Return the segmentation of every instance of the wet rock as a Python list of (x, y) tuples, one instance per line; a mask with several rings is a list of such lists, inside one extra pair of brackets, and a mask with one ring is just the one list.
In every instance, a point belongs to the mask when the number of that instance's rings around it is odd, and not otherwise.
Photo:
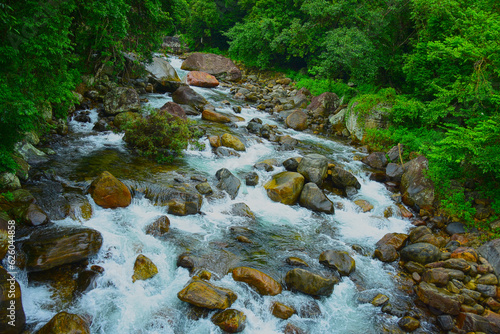
[(302, 158), (298, 157), (293, 157), (295, 158), (290, 158), (284, 161), (283, 164), (283, 165), (287, 171), (293, 172), (297, 172), (297, 169), (300, 162)]
[(460, 307), (463, 301), (463, 296), (453, 294), (444, 289), (438, 288), (432, 284), (421, 282), (417, 289), (417, 294), (419, 299), (426, 304), (441, 311), (441, 312), (452, 315), (458, 315), (460, 312)]
[(246, 150), (245, 146), (241, 141), (240, 139), (228, 133), (226, 133), (222, 135), (221, 140), (221, 145), (227, 147), (231, 148), (237, 151), (244, 151)]
[(476, 288), (483, 296), (488, 297), (496, 297), (497, 293), (497, 289), (496, 286), (492, 285), (477, 284)]
[(471, 313), (460, 313), (457, 318), (457, 327), (467, 332), (477, 332), (492, 333), (490, 326), (490, 322), (485, 318), (479, 315)]
[(225, 57), (215, 54), (193, 53), (181, 64), (181, 69), (185, 70), (196, 71), (203, 71), (215, 76), (216, 78), (224, 80), (233, 81), (238, 81), (241, 77), (241, 72), (235, 64), (229, 59)]
[(243, 236), (239, 236), (235, 239), (239, 242), (251, 244), (254, 243), (247, 237)]
[(279, 302), (274, 302), (271, 307), (271, 311), (274, 316), (278, 318), (283, 319), (285, 320), (289, 318), (295, 313), (295, 309), (289, 306), (283, 304)]
[(81, 261), (97, 254), (102, 244), (102, 235), (97, 231), (89, 228), (69, 227), (49, 227), (47, 228), (39, 228), (33, 232), (28, 240), (24, 241), (21, 247), (22, 251), (26, 254), (26, 271), (31, 272), (42, 271), (62, 265)]
[(187, 105), (195, 109), (199, 113), (203, 112), (204, 107), (208, 102), (204, 97), (197, 93), (191, 88), (187, 86), (181, 86), (176, 90), (172, 94), (173, 103), (174, 102), (180, 105)]
[(197, 261), (197, 259), (191, 254), (187, 253), (183, 253), (178, 256), (177, 263), (177, 267), (182, 267), (187, 269), (191, 272), (195, 268)]
[(495, 239), (482, 245), (477, 251), (489, 262), (493, 269), (496, 275), (499, 276), (500, 274), (500, 239)]
[(413, 261), (421, 264), (425, 264), (437, 261), (441, 258), (441, 254), (439, 250), (436, 246), (426, 243), (417, 243), (404, 247), (400, 253), (402, 260), (407, 261)]
[(437, 321), (439, 326), (442, 330), (449, 331), (453, 329), (455, 325), (454, 322), (453, 318), (449, 315), (440, 315), (437, 317)]
[(315, 183), (310, 182), (305, 184), (302, 191), (300, 195), (299, 202), (300, 205), (309, 209), (313, 211), (319, 212), (330, 213), (330, 214), (334, 213), (334, 207), (332, 202), (325, 196), (323, 192)]
[(232, 278), (236, 281), (244, 282), (256, 289), (259, 294), (264, 295), (269, 295), (273, 296), (281, 293), (282, 289), (281, 284), (274, 279), (268, 275), (256, 269), (251, 268), (247, 267), (238, 267), (232, 270)]
[(307, 108), (310, 114), (314, 117), (327, 117), (334, 113), (339, 106), (339, 97), (334, 93), (326, 92), (318, 96), (313, 97), (311, 103)]
[[(35, 164), (42, 163), (48, 161), (47, 154), (33, 146), (31, 143), (26, 143), (20, 142), (15, 145), (15, 149), (18, 154), (26, 161), (30, 164)], [(16, 179), (18, 180), (17, 175), (11, 182), (11, 188), (17, 185)], [(8, 182), (9, 178), (9, 174), (2, 174), (4, 179), (4, 183)]]
[(238, 310), (232, 309), (227, 310), (223, 311), (212, 316), (211, 321), (216, 325), (220, 327), (224, 332), (231, 333), (236, 333), (240, 332), (244, 330), (246, 325), (246, 315), (242, 312)]
[(400, 182), (404, 171), (403, 167), (401, 165), (393, 163), (389, 163), (386, 168), (385, 173), (389, 181)]
[(174, 117), (180, 118), (182, 120), (187, 120), (187, 117), (186, 113), (182, 107), (176, 103), (172, 102), (166, 102), (158, 111), (162, 114), (166, 113)]
[(402, 249), (406, 242), (408, 238), (408, 234), (398, 233), (388, 233), (381, 239), (376, 243), (376, 247), (378, 247), (382, 245), (391, 245), (398, 251)]
[(492, 285), (497, 285), (498, 283), (498, 279), (496, 275), (489, 273), (491, 274), (486, 274), (478, 278), (476, 281), (477, 284)]
[(90, 330), (88, 325), (83, 318), (78, 315), (65, 312), (59, 312), (46, 324), (36, 333), (39, 334), (65, 334), (69, 333), (80, 334), (90, 334)]
[(106, 115), (115, 115), (123, 112), (138, 111), (141, 107), (138, 93), (133, 88), (121, 87), (115, 87), (106, 94), (104, 98), (104, 107)]
[(297, 257), (289, 257), (286, 259), (286, 263), (292, 266), (301, 267), (309, 267), (309, 265), (303, 260)]
[(450, 279), (450, 276), (447, 270), (443, 268), (433, 268), (426, 270), (423, 274), (422, 278), (425, 282), (430, 283), (432, 283), (438, 286), (446, 286), (446, 285)]
[(258, 170), (265, 170), (266, 172), (270, 172), (274, 170), (274, 169), (273, 165), (267, 162), (262, 161), (255, 164), (254, 167), (255, 168)]
[(240, 154), (239, 154), (235, 151), (231, 149), (224, 147), (220, 146), (222, 147), (218, 147), (215, 151), (216, 156), (219, 157), (229, 157), (231, 156), (240, 157)]
[(432, 235), (432, 231), (426, 226), (419, 226), (411, 231), (409, 235), (410, 242), (413, 243), (417, 243), (419, 239), (420, 241), (424, 236), (428, 235)]
[(410, 332), (414, 331), (418, 328), (420, 327), (420, 322), (416, 319), (412, 317), (408, 316), (404, 316), (406, 317), (401, 318), (398, 322), (399, 327), (406, 331), (406, 332)]
[(309, 154), (302, 158), (297, 168), (297, 172), (303, 175), (306, 181), (312, 182), (320, 186), (323, 182), (327, 175), (328, 166), (328, 162), (327, 158), (321, 155), (317, 154)]
[(408, 162), (403, 166), (405, 171), (401, 180), (401, 192), (403, 196), (403, 202), (407, 205), (414, 207), (420, 208), (433, 205), (434, 197), (434, 185), (426, 175), (426, 171), (428, 168), (428, 161), (424, 156), (420, 156)]
[(255, 172), (249, 172), (245, 177), (245, 181), (247, 186), (255, 186), (258, 184), (259, 178), (258, 174)]
[(129, 190), (122, 182), (117, 179), (109, 172), (105, 171), (92, 182), (88, 190), (96, 204), (104, 208), (108, 208), (127, 207), (131, 202), (131, 194)]
[(297, 131), (302, 131), (306, 129), (307, 129), (308, 124), (307, 120), (307, 116), (303, 111), (299, 110), (296, 110), (293, 112), (286, 118), (285, 123), (288, 127), (293, 129)]
[(202, 119), (205, 120), (217, 123), (230, 123), (231, 119), (227, 116), (212, 110), (204, 109), (202, 112)]
[(146, 280), (155, 276), (158, 272), (157, 266), (147, 257), (142, 254), (137, 256), (134, 266), (134, 273), (132, 277), (132, 281), (134, 282), (137, 280)]
[(22, 332), (26, 323), (26, 319), (22, 303), (21, 289), (16, 279), (7, 272), (4, 268), (0, 266), (0, 332), (7, 334), (18, 334)]
[(363, 159), (362, 162), (373, 168), (380, 169), (382, 169), (386, 167), (388, 163), (386, 156), (384, 152), (373, 152)]
[(247, 204), (243, 203), (236, 203), (231, 206), (231, 214), (235, 216), (243, 217), (253, 219), (255, 219), (255, 215)]
[(169, 218), (168, 217), (164, 215), (156, 219), (153, 223), (149, 224), (146, 228), (145, 233), (151, 235), (158, 237), (162, 236), (169, 232), (170, 222)]
[(368, 212), (372, 210), (373, 210), (374, 206), (372, 204), (365, 200), (357, 200), (353, 202), (359, 207), (360, 207), (363, 212)]
[(321, 253), (319, 257), (319, 262), (325, 266), (332, 269), (337, 270), (341, 275), (346, 276), (350, 275), (355, 269), (355, 261), (347, 252), (334, 250), (328, 250)]
[(456, 222), (455, 223), (451, 223), (447, 225), (445, 230), (449, 235), (460, 234), (466, 233), (465, 228), (465, 227), (462, 223)]
[(295, 204), (299, 198), (299, 197), (304, 185), (304, 176), (298, 173), (294, 172), (282, 172), (273, 176), (271, 180), (264, 185), (264, 187), (266, 190), (269, 198), (276, 202), (280, 202), (284, 204), (291, 205)]
[(331, 172), (330, 178), (333, 185), (338, 188), (342, 189), (346, 189), (350, 187), (354, 188), (359, 190), (361, 188), (361, 184), (359, 182), (353, 174), (339, 167), (334, 167), (336, 168), (331, 169), (332, 174)]
[(205, 72), (199, 71), (192, 71), (187, 74), (186, 80), (188, 85), (209, 88), (213, 88), (218, 86), (219, 84), (218, 80), (212, 75)]
[(217, 148), (221, 146), (221, 141), (220, 136), (210, 136), (208, 137), (210, 145), (213, 148)]
[(227, 192), (231, 198), (231, 199), (235, 199), (238, 193), (241, 183), (241, 181), (235, 176), (226, 168), (221, 168), (216, 173), (216, 178), (220, 181), (217, 185), (218, 188)]
[(385, 262), (392, 262), (396, 260), (399, 256), (398, 252), (397, 251), (393, 245), (385, 244), (378, 246), (374, 252), (374, 257), (378, 258), (380, 261)]
[(213, 285), (208, 282), (195, 278), (193, 278), (185, 288), (178, 293), (178, 298), (183, 301), (195, 306), (211, 309), (225, 309), (231, 306), (233, 302), (237, 299), (237, 295), (231, 290)]
[(113, 120), (113, 125), (119, 129), (124, 129), (125, 125), (128, 123), (133, 122), (141, 118), (141, 114), (137, 112), (133, 112), (132, 111), (128, 112), (124, 112), (117, 114)]
[(298, 313), (301, 318), (312, 319), (318, 318), (322, 316), (322, 312), (319, 305), (316, 301), (310, 301), (305, 304), (301, 305)]
[(288, 289), (303, 292), (303, 293), (315, 296), (330, 296), (333, 292), (334, 285), (338, 283), (338, 281), (335, 277), (329, 278), (325, 278), (319, 275), (303, 269), (295, 268), (295, 269), (288, 271), (286, 275), (285, 280)]
[(99, 121), (95, 123), (93, 128), (92, 129), (93, 131), (102, 132), (107, 131), (108, 129), (108, 125), (105, 119), (100, 119)]
[(388, 296), (381, 294), (379, 294), (375, 296), (371, 302), (372, 305), (376, 307), (380, 307), (389, 302), (389, 297), (386, 297)]
[(474, 248), (468, 247), (460, 247), (456, 249), (456, 250), (452, 252), (450, 256), (451, 258), (462, 259), (472, 262), (476, 262), (479, 260), (479, 256)]
[(25, 223), (31, 226), (37, 226), (45, 224), (49, 222), (50, 220), (46, 213), (37, 205), (33, 203), (31, 203), (27, 208), (24, 214), (23, 215), (23, 219)]
[(145, 68), (150, 74), (151, 81), (154, 87), (155, 91), (162, 92), (173, 92), (181, 86), (181, 81), (175, 69), (171, 66), (169, 62), (162, 58), (154, 57), (151, 63), (146, 64)]
[(290, 323), (289, 323), (285, 326), (284, 330), (284, 334), (306, 334), (306, 332), (300, 328)]
[(209, 195), (213, 194), (213, 191), (209, 183), (207, 182), (204, 182), (197, 184), (195, 187), (201, 195)]

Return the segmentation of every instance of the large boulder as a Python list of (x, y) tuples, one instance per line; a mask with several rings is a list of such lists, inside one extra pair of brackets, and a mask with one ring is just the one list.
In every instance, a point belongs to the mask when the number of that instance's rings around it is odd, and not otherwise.
[(269, 295), (273, 296), (281, 293), (282, 289), (281, 284), (274, 279), (268, 275), (256, 269), (251, 268), (247, 267), (238, 267), (232, 270), (232, 276), (235, 281), (239, 281), (244, 282), (251, 286), (257, 290), (259, 294), (264, 295)]
[(366, 112), (367, 111), (358, 110), (358, 103), (356, 102), (349, 106), (346, 118), (346, 127), (355, 140), (363, 141), (367, 129), (383, 129), (388, 127), (388, 117), (392, 106), (384, 103), (380, 103)]
[(226, 133), (221, 136), (221, 145), (227, 147), (231, 148), (237, 151), (244, 151), (246, 150), (245, 146), (241, 140), (239, 138), (228, 133)]
[(497, 276), (500, 276), (500, 239), (494, 239), (482, 245), (478, 250), (481, 255), (488, 261), (493, 268), (494, 271)]
[(303, 111), (299, 110), (296, 110), (290, 114), (286, 119), (285, 122), (288, 127), (298, 131), (302, 131), (306, 129), (307, 129), (308, 124), (307, 120), (307, 116)]
[(88, 325), (83, 318), (78, 315), (69, 313), (63, 311), (57, 314), (46, 324), (36, 333), (39, 334), (89, 334), (91, 333)]
[(188, 86), (182, 86), (175, 90), (172, 94), (172, 98), (175, 103), (182, 105), (187, 105), (195, 109), (199, 113), (203, 112), (204, 107), (208, 102), (204, 97), (197, 93), (191, 88)]
[(181, 69), (185, 70), (196, 71), (203, 71), (215, 76), (215, 77), (223, 80), (234, 81), (238, 81), (241, 77), (241, 72), (237, 66), (229, 59), (225, 57), (215, 54), (193, 53), (181, 64)]
[(414, 207), (419, 208), (432, 206), (434, 201), (434, 194), (435, 190), (432, 182), (426, 175), (426, 171), (428, 168), (428, 161), (424, 156), (420, 156), (404, 164), (404, 174), (402, 175), (400, 188), (402, 194), (403, 202), (408, 205)]
[(421, 282), (416, 290), (418, 298), (424, 303), (434, 308), (439, 310), (444, 313), (452, 315), (458, 315), (460, 311), (461, 304), (463, 303), (464, 297), (461, 295), (451, 293), (443, 288), (439, 288), (432, 284), (425, 282)]
[(190, 72), (189, 72), (186, 79), (188, 84), (192, 86), (195, 86), (209, 88), (217, 87), (219, 84), (218, 80), (212, 75), (205, 72), (199, 71), (192, 71)]
[(314, 296), (329, 296), (333, 293), (334, 285), (338, 283), (338, 281), (335, 277), (329, 278), (325, 278), (319, 275), (303, 269), (299, 268), (295, 268), (287, 272), (285, 279), (286, 284), (289, 290), (294, 290), (298, 291)]
[(73, 227), (68, 226), (64, 227), (59, 227), (40, 228), (36, 229), (30, 236), (30, 238), (22, 243), (21, 250), (26, 254), (26, 270), (29, 272), (35, 272), (50, 269), (61, 265), (79, 262), (97, 254), (102, 245), (102, 235), (97, 231), (89, 228)]
[(145, 65), (145, 69), (150, 73), (150, 77), (153, 84), (155, 90), (161, 92), (173, 92), (181, 86), (181, 81), (175, 69), (171, 66), (169, 62), (162, 58), (154, 57), (151, 63)]
[(373, 152), (363, 159), (362, 162), (370, 166), (370, 167), (378, 169), (382, 169), (386, 167), (388, 163), (388, 161), (384, 152)]
[(155, 276), (158, 272), (157, 266), (152, 262), (152, 260), (142, 254), (139, 254), (136, 259), (134, 266), (134, 273), (132, 277), (132, 281), (134, 282), (137, 280), (146, 280)]
[(310, 154), (303, 157), (299, 164), (297, 168), (297, 172), (303, 175), (306, 181), (312, 182), (320, 186), (323, 182), (327, 175), (328, 167), (328, 161), (326, 157), (322, 155), (316, 154)]
[(333, 202), (330, 201), (319, 187), (314, 183), (310, 182), (305, 184), (302, 191), (300, 195), (299, 202), (300, 205), (314, 211), (319, 212), (330, 213), (334, 213), (334, 207)]
[(343, 276), (347, 276), (351, 274), (355, 269), (355, 261), (347, 252), (343, 251), (332, 250), (328, 250), (321, 253), (319, 258), (319, 262), (329, 268), (336, 270)]
[(185, 111), (184, 110), (181, 106), (174, 102), (166, 102), (160, 109), (160, 113), (166, 113), (171, 115), (172, 116), (177, 117), (183, 120), (187, 120), (187, 116)]
[(22, 303), (21, 293), (21, 289), (16, 279), (7, 272), (4, 268), (0, 266), (0, 332), (7, 334), (18, 334), (22, 332), (25, 325), (26, 319)]
[(424, 265), (428, 263), (434, 262), (440, 260), (441, 256), (439, 249), (435, 246), (431, 244), (427, 243), (416, 243), (404, 247), (401, 251), (401, 257), (403, 261), (413, 261)]
[(228, 309), (218, 313), (214, 314), (211, 319), (212, 322), (220, 328), (221, 328), (224, 333), (236, 333), (240, 332), (244, 330), (246, 325), (246, 315), (242, 312), (238, 310), (232, 309)]
[(131, 202), (131, 193), (127, 187), (110, 173), (106, 171), (100, 174), (91, 184), (88, 190), (96, 204), (104, 208), (110, 208), (127, 207)]
[(105, 113), (108, 115), (115, 115), (123, 112), (136, 111), (140, 110), (140, 102), (138, 93), (133, 88), (123, 87), (115, 87), (106, 94), (104, 98), (104, 103)]
[(340, 110), (340, 111), (333, 115), (329, 117), (329, 122), (331, 126), (333, 134), (334, 133), (343, 133), (344, 130), (346, 130), (345, 122), (345, 118), (347, 113), (347, 108), (344, 108)]
[(346, 189), (351, 187), (356, 189), (360, 189), (361, 185), (355, 176), (351, 173), (339, 167), (335, 167), (329, 171), (331, 171), (330, 178), (329, 178), (334, 186), (341, 189)]
[(282, 172), (273, 176), (271, 180), (264, 185), (264, 187), (266, 190), (269, 198), (276, 202), (280, 202), (284, 204), (291, 205), (295, 204), (299, 198), (299, 197), (304, 185), (305, 179), (303, 175), (299, 173), (293, 172)]
[(160, 187), (150, 184), (146, 184), (132, 188), (134, 191), (144, 193), (145, 197), (152, 201), (155, 205), (168, 206), (168, 213), (179, 216), (193, 215), (199, 213), (202, 205), (203, 198), (196, 189), (196, 188), (186, 184), (182, 185), (167, 187)]
[(227, 116), (223, 114), (217, 112), (213, 110), (205, 109), (202, 112), (202, 119), (205, 120), (217, 123), (230, 123), (231, 119)]
[(235, 199), (238, 193), (239, 189), (241, 185), (241, 181), (235, 176), (226, 168), (222, 168), (216, 172), (216, 178), (220, 181), (217, 185), (218, 188), (227, 192), (231, 198), (231, 199)]
[(181, 290), (178, 294), (178, 298), (183, 301), (195, 306), (211, 309), (226, 309), (231, 306), (233, 302), (237, 299), (237, 295), (231, 290), (213, 285), (210, 283), (197, 278), (193, 278), (186, 287)]
[(310, 114), (314, 117), (327, 117), (334, 113), (339, 106), (339, 97), (334, 93), (326, 92), (322, 94), (313, 98), (310, 105), (307, 108)]
[(13, 190), (21, 188), (20, 180), (19, 179), (15, 174), (8, 172), (3, 172), (5, 173), (0, 173), (0, 190)]

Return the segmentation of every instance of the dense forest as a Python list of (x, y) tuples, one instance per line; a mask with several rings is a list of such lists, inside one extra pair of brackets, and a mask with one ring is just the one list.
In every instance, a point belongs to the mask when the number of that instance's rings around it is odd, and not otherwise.
[(124, 63), (124, 53), (130, 51), (146, 57), (159, 48), (162, 36), (177, 35), (192, 49), (226, 54), (248, 66), (285, 72), (300, 87), (306, 87), (316, 94), (329, 91), (344, 97), (346, 102), (370, 106), (380, 103), (391, 104), (391, 128), (370, 132), (366, 144), (375, 150), (384, 150), (400, 142), (406, 146), (406, 162), (412, 151), (424, 154), (430, 161), (429, 175), (438, 186), (442, 212), (471, 223), (477, 217), (473, 199), (487, 198), (495, 212), (488, 214), (490, 220), (497, 218), (500, 211), (500, 17), (500, 3), (496, 0), (227, 0), (54, 0), (46, 1), (24, 0), (3, 0), (0, 4), (0, 171), (15, 170), (14, 147), (26, 131), (35, 129), (41, 132), (50, 130), (51, 122), (41, 122), (48, 107), (56, 117), (65, 118), (74, 100), (73, 92), (85, 75), (94, 73), (109, 63), (118, 72)]

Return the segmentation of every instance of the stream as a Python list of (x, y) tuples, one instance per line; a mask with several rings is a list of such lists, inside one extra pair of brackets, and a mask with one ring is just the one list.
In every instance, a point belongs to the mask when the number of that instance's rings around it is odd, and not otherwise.
[[(90, 259), (88, 266), (99, 265), (105, 270), (97, 279), (92, 289), (68, 304), (54, 299), (51, 285), (29, 282), (26, 272), (19, 276), (27, 322), (36, 331), (61, 310), (91, 318), (91, 333), (223, 333), (210, 319), (215, 310), (195, 321), (188, 304), (178, 299), (177, 294), (190, 280), (190, 271), (176, 265), (178, 256), (187, 251), (206, 257), (213, 267), (212, 284), (233, 290), (238, 297), (231, 307), (243, 312), (247, 317), (245, 333), (282, 333), (286, 324), (290, 323), (310, 333), (382, 333), (386, 329), (397, 329), (398, 317), (384, 313), (369, 302), (379, 293), (388, 296), (392, 303), (411, 310), (413, 302), (404, 289), (400, 289), (395, 266), (372, 258), (376, 242), (389, 232), (407, 233), (412, 222), (397, 215), (385, 219), (384, 213), (389, 207), (398, 212), (396, 204), (383, 184), (370, 180), (370, 170), (357, 157), (367, 155), (340, 141), (286, 128), (274, 116), (233, 98), (228, 87), (210, 89), (191, 87), (223, 113), (234, 114), (231, 106), (242, 105), (241, 121), (235, 123), (237, 127), (210, 123), (193, 116), (210, 135), (228, 132), (242, 139), (247, 149), (238, 157), (216, 157), (205, 135), (200, 141), (206, 147), (201, 150), (189, 146), (183, 157), (171, 165), (160, 165), (138, 156), (127, 148), (120, 133), (92, 131), (93, 125), (98, 121), (97, 110), (90, 110), (91, 123), (70, 122), (70, 133), (63, 143), (54, 145), (55, 154), (43, 169), (52, 169), (69, 183), (78, 186), (87, 185), (104, 170), (108, 171), (129, 186), (138, 184), (169, 185), (195, 176), (206, 178), (214, 190), (214, 195), (204, 197), (200, 215), (179, 216), (167, 214), (167, 209), (138, 194), (133, 197), (132, 204), (125, 208), (104, 209), (96, 205), (88, 194), (93, 210), (92, 218), (82, 222), (68, 218), (53, 222), (59, 225), (82, 225), (99, 231), (103, 237), (103, 245), (97, 256)], [(316, 213), (298, 205), (288, 206), (269, 199), (263, 186), (275, 174), (286, 169), (280, 164), (288, 158), (310, 154), (317, 153), (354, 174), (362, 186), (357, 194), (348, 198), (326, 192), (327, 197), (335, 204), (335, 214)], [(283, 284), (286, 273), (293, 268), (284, 262), (289, 256), (298, 257), (308, 263), (312, 272), (329, 273), (318, 261), (319, 254), (330, 249), (346, 251), (356, 260), (356, 271), (336, 284), (332, 296), (316, 299), (302, 293), (285, 290), (277, 296), (261, 296), (245, 283), (233, 281), (231, 274), (224, 275), (224, 262), (229, 258), (240, 266), (247, 266), (263, 271)], [(247, 132), (245, 127), (253, 118), (260, 118), (264, 124), (276, 125), (279, 131), (298, 140), (300, 144), (293, 151), (280, 151), (273, 143)], [(233, 200), (224, 192), (217, 191), (215, 173), (222, 168), (227, 168), (242, 181), (238, 196)], [(158, 266), (158, 274), (149, 280), (132, 282), (134, 262), (138, 254), (144, 254)], [(160, 239), (145, 233), (145, 227), (162, 215), (168, 215), (171, 225), (168, 236)], [(299, 311), (286, 321), (276, 318), (270, 312), (271, 304), (277, 300)], [(172, 100), (169, 94), (147, 94), (148, 105), (157, 108)], [(236, 216), (231, 213), (232, 204), (246, 203), (256, 218)], [(272, 158), (280, 163), (271, 172), (254, 168), (255, 163)], [(245, 175), (254, 170), (259, 176), (258, 186), (245, 186)], [(365, 213), (353, 202), (359, 199), (366, 200), (374, 206), (374, 210)], [(181, 59), (171, 58), (171, 62), (182, 78), (187, 74), (180, 69)], [(246, 235), (253, 243), (243, 243), (236, 240), (237, 235)], [(230, 101), (231, 105), (222, 104), (223, 99)], [(421, 330), (425, 331), (427, 325), (424, 321)]]

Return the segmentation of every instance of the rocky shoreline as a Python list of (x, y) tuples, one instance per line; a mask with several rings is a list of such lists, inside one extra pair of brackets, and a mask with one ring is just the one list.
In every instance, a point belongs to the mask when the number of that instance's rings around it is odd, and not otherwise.
[[(392, 233), (385, 236), (377, 243), (373, 256), (383, 262), (392, 263), (399, 269), (402, 283), (421, 308), (417, 310), (402, 309), (385, 295), (370, 296), (366, 301), (380, 308), (382, 312), (402, 318), (398, 327), (387, 329), (391, 333), (420, 331), (420, 321), (430, 322), (443, 332), (462, 333), (475, 332), (500, 333), (500, 290), (498, 286), (500, 242), (494, 240), (481, 246), (476, 233), (467, 233), (463, 225), (440, 215), (435, 203), (434, 186), (425, 176), (428, 161), (421, 155), (401, 165), (401, 145), (386, 152), (371, 152), (361, 160), (372, 169), (372, 179), (383, 183), (391, 191), (400, 211), (397, 215), (412, 219), (415, 226), (408, 235)], [(37, 146), (40, 142), (36, 134), (30, 133), (18, 147), (20, 167), (16, 174), (3, 173), (1, 185), (11, 196), (0, 200), (1, 258), (5, 258), (9, 249), (9, 221), (16, 220), (17, 266), (26, 270), (33, 281), (50, 282), (67, 303), (80, 294), (88, 291), (103, 269), (97, 265), (87, 269), (88, 259), (98, 252), (102, 244), (102, 235), (94, 230), (82, 227), (60, 228), (50, 222), (70, 216), (76, 220), (86, 220), (92, 216), (92, 208), (85, 194), (89, 193), (97, 205), (106, 208), (127, 207), (135, 194), (140, 194), (160, 205), (168, 206), (168, 214), (181, 216), (201, 213), (202, 197), (218, 191), (226, 191), (234, 200), (242, 182), (226, 168), (217, 171), (215, 189), (205, 179), (194, 176), (160, 194), (147, 184), (125, 184), (105, 171), (89, 185), (68, 184), (54, 172), (37, 170), (36, 166), (48, 160), (51, 153), (50, 145)], [(362, 141), (365, 128), (380, 126), (384, 118), (379, 105), (362, 121), (334, 92), (313, 97), (306, 89), (295, 89), (291, 80), (276, 74), (265, 76), (247, 69), (242, 71), (229, 60), (220, 56), (195, 53), (186, 58), (184, 68), (196, 72), (186, 78), (190, 86), (211, 87), (217, 84), (229, 89), (235, 99), (244, 101), (295, 130), (349, 137), (355, 142)], [(75, 94), (79, 102), (71, 116), (77, 121), (90, 122), (87, 109), (95, 105), (99, 110), (100, 119), (93, 128), (97, 131), (122, 128), (125, 123), (137, 117), (143, 94), (150, 92), (171, 92), (173, 100), (162, 107), (163, 111), (182, 119), (191, 114), (213, 123), (230, 124), (238, 119), (239, 107), (233, 107), (234, 114), (221, 113), (180, 79), (166, 60), (157, 57), (146, 69), (147, 76), (135, 67), (132, 55), (124, 85), (117, 85), (108, 79), (113, 69), (102, 68), (99, 79), (87, 78)], [(323, 193), (330, 192), (348, 197), (355, 194), (361, 185), (351, 173), (320, 154), (309, 154), (283, 161), (261, 161), (254, 168), (269, 171), (281, 164), (287, 171), (275, 175), (264, 187), (272, 200), (289, 205), (298, 204), (316, 212), (334, 214), (336, 204), (330, 201)], [(246, 315), (229, 307), (237, 297), (233, 292), (210, 282), (230, 272), (235, 281), (245, 282), (262, 295), (277, 295), (284, 287), (272, 277), (256, 269), (234, 265), (229, 260), (218, 269), (207, 267), (204, 260), (188, 253), (179, 255), (177, 265), (191, 270), (192, 279), (178, 295), (179, 299), (195, 306), (193, 316), (202, 316), (210, 309), (224, 310), (214, 315), (211, 320), (226, 332), (236, 332), (244, 330)], [(332, 273), (329, 278), (308, 270), (308, 264), (297, 258), (288, 258), (290, 268), (284, 282), (287, 289), (318, 297), (330, 295), (342, 276), (349, 276), (355, 269), (354, 260), (348, 254), (326, 249), (317, 260)], [(247, 131), (278, 146), (280, 150), (293, 150), (303, 144), (255, 117), (246, 127)], [(84, 333), (90, 333), (88, 319), (61, 311), (37, 333), (60, 333), (77, 329)], [(235, 156), (246, 149), (244, 141), (228, 133), (217, 134), (207, 131), (210, 144), (217, 156)], [(148, 257), (139, 255), (135, 263), (133, 280), (146, 280), (157, 274), (157, 267)], [(15, 284), (17, 326), (12, 328), (2, 321), (0, 328), (7, 333), (22, 333), (24, 325), (20, 287)], [(147, 227), (148, 233), (160, 238), (169, 232), (169, 219), (165, 215)], [(0, 267), (0, 278), (3, 285), (0, 314), (7, 309), (10, 273)], [(301, 311), (277, 302), (269, 312), (284, 320)], [(47, 112), (47, 119), (54, 124), (53, 136), (64, 136), (69, 131), (66, 122), (54, 121)], [(31, 186), (41, 178), (52, 190), (40, 189), (35, 194), (21, 186), (21, 182)], [(234, 207), (234, 215), (254, 215), (244, 203)], [(257, 184), (255, 173), (248, 173), (244, 181), (248, 187)], [(368, 212), (374, 207), (366, 201), (356, 201), (361, 210)], [(303, 333), (301, 329), (289, 323), (283, 333)], [(239, 242), (253, 242), (247, 237), (239, 234)], [(388, 210), (385, 217), (397, 214)]]

